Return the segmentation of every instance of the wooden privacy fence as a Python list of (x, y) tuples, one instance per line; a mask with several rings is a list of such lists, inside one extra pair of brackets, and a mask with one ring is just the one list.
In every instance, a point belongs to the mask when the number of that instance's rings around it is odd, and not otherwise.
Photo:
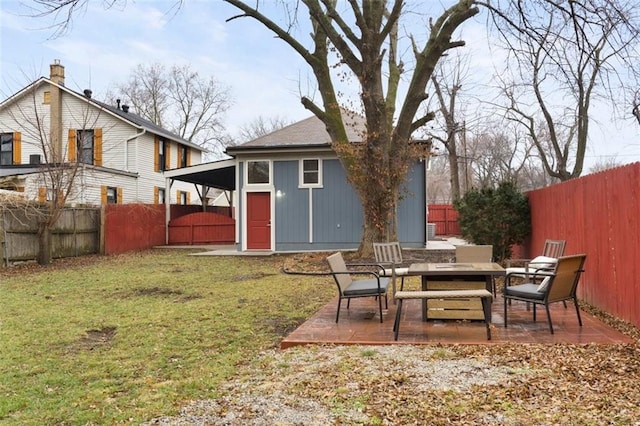
[(528, 193), (532, 216), (532, 233), (530, 241), (525, 248), (530, 256), (541, 252), (545, 239), (563, 239), (567, 241), (565, 251), (566, 255), (583, 253), (587, 254), (584, 273), (578, 288), (578, 297), (618, 318), (640, 327), (640, 162), (589, 175)]
[(169, 245), (182, 244), (190, 245), (197, 244), (233, 244), (235, 241), (235, 221), (233, 218), (212, 212), (196, 212), (174, 219), (169, 222)]
[[(165, 217), (166, 213), (165, 205), (129, 204), (111, 204), (103, 206), (104, 254), (116, 254), (131, 251), (147, 249), (152, 247), (165, 245), (166, 241)], [(235, 220), (229, 217), (231, 209), (223, 207), (207, 207), (208, 212), (201, 212), (202, 206), (170, 205), (169, 244), (233, 244), (235, 240)]]
[(460, 235), (460, 228), (458, 222), (458, 213), (451, 204), (428, 204), (428, 223), (435, 225), (435, 235)]
[[(100, 238), (100, 208), (65, 208), (52, 230), (52, 249), (51, 253), (53, 258), (72, 257), (98, 253)], [(2, 250), (2, 262), (5, 267), (17, 262), (36, 260), (39, 250), (37, 214), (32, 208), (1, 208), (2, 217), (0, 225), (0, 239)]]

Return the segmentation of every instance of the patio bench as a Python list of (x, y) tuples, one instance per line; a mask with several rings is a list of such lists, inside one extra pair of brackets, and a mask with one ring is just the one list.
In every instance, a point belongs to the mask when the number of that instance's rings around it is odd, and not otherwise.
[(477, 298), (481, 300), (486, 328), (487, 336), (487, 340), (491, 340), (490, 321), (490, 317), (491, 302), (493, 297), (492, 293), (485, 289), (478, 289), (476, 290), (443, 290), (421, 291), (400, 291), (396, 292), (395, 297), (398, 302), (393, 331), (394, 331), (394, 340), (398, 340), (400, 321), (403, 301), (408, 299), (421, 300), (437, 299), (441, 300), (448, 299), (475, 299)]

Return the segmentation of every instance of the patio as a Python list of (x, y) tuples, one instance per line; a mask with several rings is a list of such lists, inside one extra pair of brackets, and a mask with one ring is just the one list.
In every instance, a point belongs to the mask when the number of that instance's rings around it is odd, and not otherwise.
[(312, 317), (281, 341), (282, 350), (297, 345), (314, 344), (351, 344), (374, 345), (405, 344), (490, 344), (523, 343), (552, 344), (560, 343), (575, 344), (597, 343), (601, 344), (634, 343), (633, 339), (616, 330), (585, 311), (581, 310), (583, 326), (579, 326), (574, 307), (569, 303), (566, 310), (560, 302), (551, 306), (551, 313), (555, 334), (550, 334), (544, 309), (537, 308), (537, 321), (533, 323), (531, 311), (527, 311), (524, 303), (514, 302), (508, 309), (508, 327), (504, 328), (503, 303), (502, 295), (498, 295), (492, 304), (491, 341), (486, 340), (486, 329), (483, 321), (430, 320), (426, 323), (421, 320), (421, 302), (416, 300), (405, 300), (398, 341), (394, 341), (393, 326), (397, 306), (389, 298), (389, 308), (383, 312), (383, 323), (379, 322), (377, 303), (373, 298), (352, 299), (349, 310), (344, 302), (341, 309), (339, 323), (335, 322), (337, 297), (322, 308)]

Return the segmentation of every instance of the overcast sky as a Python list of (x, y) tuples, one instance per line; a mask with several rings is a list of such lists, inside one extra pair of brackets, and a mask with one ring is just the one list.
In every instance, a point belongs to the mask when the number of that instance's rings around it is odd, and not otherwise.
[[(225, 20), (237, 14), (235, 9), (219, 0), (186, 0), (181, 10), (175, 11), (176, 0), (152, 1), (148, 0), (126, 1), (126, 7), (105, 10), (102, 1), (88, 1), (88, 7), (74, 14), (71, 27), (65, 35), (53, 39), (52, 18), (34, 18), (23, 16), (29, 14), (22, 4), (29, 1), (0, 0), (0, 98), (4, 99), (41, 76), (49, 76), (49, 63), (58, 58), (65, 67), (66, 86), (80, 92), (87, 88), (93, 89), (94, 98), (101, 99), (117, 84), (124, 82), (138, 64), (164, 63), (168, 65), (189, 64), (204, 77), (212, 76), (231, 89), (233, 105), (226, 118), (228, 131), (235, 136), (239, 128), (259, 116), (284, 118), (289, 121), (298, 121), (312, 115), (300, 105), (300, 94), (308, 95), (312, 77), (306, 64), (283, 42), (279, 40), (255, 21), (248, 19)], [(591, 147), (587, 155), (587, 165), (610, 157), (621, 163), (640, 161), (640, 126), (631, 118), (610, 125), (608, 114), (598, 114), (603, 126), (591, 126)], [(476, 75), (488, 75), (494, 59), (488, 51), (481, 18), (463, 26), (463, 35), (474, 58)], [(438, 8), (440, 3), (430, 0), (425, 3)], [(261, 4), (269, 4), (269, 0), (262, 0)], [(427, 20), (429, 13), (419, 19)]]

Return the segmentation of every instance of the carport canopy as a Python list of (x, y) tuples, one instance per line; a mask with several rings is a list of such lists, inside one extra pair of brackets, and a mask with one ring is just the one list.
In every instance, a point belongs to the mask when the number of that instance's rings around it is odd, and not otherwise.
[(236, 161), (233, 159), (227, 159), (175, 169), (168, 170), (164, 172), (165, 177), (172, 180), (177, 180), (230, 191), (235, 190), (235, 173)]

